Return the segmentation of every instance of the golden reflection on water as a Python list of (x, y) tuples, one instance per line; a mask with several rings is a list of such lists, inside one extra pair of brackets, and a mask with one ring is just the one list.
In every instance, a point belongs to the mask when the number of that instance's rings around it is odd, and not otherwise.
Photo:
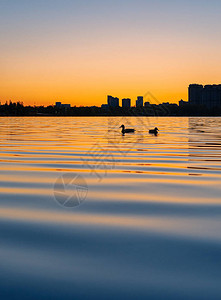
[[(86, 180), (89, 186), (88, 202), (91, 196), (101, 202), (105, 201), (106, 195), (114, 201), (120, 200), (129, 201), (144, 201), (196, 203), (215, 203), (219, 202), (221, 191), (219, 185), (221, 174), (220, 159), (221, 147), (221, 118), (182, 118), (174, 117), (148, 118), (144, 117), (138, 118), (105, 117), (97, 118), (90, 117), (68, 118), (24, 118), (1, 118), (0, 135), (1, 139), (0, 178), (2, 178), (0, 189), (2, 205), (7, 206), (6, 196), (13, 199), (17, 195), (30, 195), (30, 202), (33, 206), (31, 195), (42, 195), (50, 199), (52, 207), (56, 205), (53, 199), (53, 185), (56, 179), (63, 173), (70, 172), (81, 174)], [(137, 129), (134, 134), (122, 136), (118, 125), (123, 122)], [(160, 130), (159, 136), (148, 135), (148, 130), (156, 125)], [(15, 205), (22, 206), (22, 199)], [(202, 194), (202, 185), (204, 189)]]

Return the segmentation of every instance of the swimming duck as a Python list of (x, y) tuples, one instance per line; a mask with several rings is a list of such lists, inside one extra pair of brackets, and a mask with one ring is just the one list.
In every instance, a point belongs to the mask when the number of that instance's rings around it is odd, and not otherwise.
[(122, 134), (129, 133), (131, 133), (135, 132), (135, 129), (125, 129), (125, 127), (126, 126), (122, 125), (119, 127), (122, 128)]
[(154, 129), (149, 130), (150, 135), (151, 134), (153, 134), (157, 135), (159, 130), (156, 126)]

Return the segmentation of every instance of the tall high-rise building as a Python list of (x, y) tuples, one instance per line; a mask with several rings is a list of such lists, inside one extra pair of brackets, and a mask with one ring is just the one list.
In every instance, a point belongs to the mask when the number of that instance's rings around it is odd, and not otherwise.
[(110, 96), (109, 94), (107, 97), (108, 106), (111, 108), (115, 108), (119, 107), (119, 98)]
[(203, 89), (203, 85), (196, 84), (193, 84), (189, 85), (189, 91), (188, 89), (189, 95), (189, 103), (192, 104), (200, 104), (198, 105), (202, 104), (202, 97)]
[(219, 106), (221, 106), (221, 85), (204, 85), (206, 86), (195, 84), (191, 84), (189, 87), (189, 102), (190, 104), (201, 105), (205, 106), (209, 108)]
[(143, 96), (138, 96), (136, 102), (136, 107), (143, 107)]
[(202, 105), (209, 107), (221, 106), (221, 85), (205, 85), (203, 90), (202, 97)]
[(123, 98), (125, 99), (122, 99), (122, 107), (125, 108), (130, 108), (131, 106), (131, 99), (127, 98)]

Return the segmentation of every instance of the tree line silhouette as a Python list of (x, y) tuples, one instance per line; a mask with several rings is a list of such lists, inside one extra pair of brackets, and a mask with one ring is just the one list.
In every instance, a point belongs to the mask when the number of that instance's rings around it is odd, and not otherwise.
[(10, 101), (0, 106), (0, 116), (221, 116), (221, 107), (217, 107), (209, 108), (202, 106), (188, 104), (181, 106), (176, 105), (178, 104), (149, 104), (148, 106), (140, 107), (134, 107), (126, 108), (118, 107), (113, 109), (109, 108), (103, 108), (94, 106), (90, 107), (86, 107), (82, 106), (78, 107), (74, 106), (69, 108), (65, 107), (57, 107), (52, 105), (46, 106), (26, 106), (21, 102), (14, 102)]

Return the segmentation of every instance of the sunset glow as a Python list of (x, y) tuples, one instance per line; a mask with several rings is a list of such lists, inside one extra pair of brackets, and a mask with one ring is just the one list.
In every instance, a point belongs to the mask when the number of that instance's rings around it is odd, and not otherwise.
[(120, 98), (128, 97), (132, 99), (132, 106), (137, 95), (144, 95), (149, 91), (156, 97), (159, 102), (168, 101), (177, 103), (181, 98), (187, 101), (187, 88), (190, 83), (220, 83), (220, 70), (221, 66), (219, 30), (221, 23), (220, 15), (221, 5), (220, 1), (163, 1), (113, 1), (109, 2), (99, 1), (22, 1), (1, 1), (0, 6), (1, 13), (0, 26), (1, 47), (0, 100), (3, 104), (7, 100), (22, 101), (27, 105), (48, 105), (58, 101), (75, 105), (100, 105), (106, 102), (106, 95), (110, 94)]

